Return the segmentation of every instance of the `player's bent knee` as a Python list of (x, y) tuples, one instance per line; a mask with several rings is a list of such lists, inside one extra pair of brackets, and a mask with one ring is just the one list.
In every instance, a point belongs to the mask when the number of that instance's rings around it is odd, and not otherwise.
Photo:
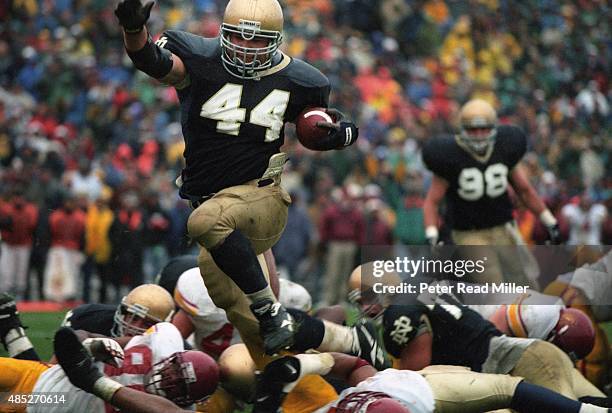
[(213, 231), (216, 225), (220, 222), (222, 209), (220, 204), (214, 200), (210, 200), (201, 205), (190, 214), (187, 224), (187, 230), (190, 237), (198, 242), (202, 247), (209, 249), (215, 246), (219, 241), (221, 240), (214, 236)]

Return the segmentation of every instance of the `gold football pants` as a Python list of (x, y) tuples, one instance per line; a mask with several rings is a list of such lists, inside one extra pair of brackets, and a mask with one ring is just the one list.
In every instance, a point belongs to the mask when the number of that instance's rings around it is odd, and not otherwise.
[[(189, 235), (201, 245), (198, 263), (204, 282), (215, 305), (225, 310), (229, 321), (237, 328), (258, 369), (262, 369), (272, 358), (264, 353), (257, 320), (250, 310), (250, 301), (231, 278), (221, 271), (214, 262), (208, 250), (221, 242), (232, 232), (237, 229), (249, 240), (259, 260), (260, 265), (268, 282), (269, 278), (267, 266), (262, 254), (278, 241), (286, 224), (288, 206), (291, 201), (286, 191), (276, 184), (260, 188), (253, 181), (246, 185), (240, 185), (224, 189), (193, 211), (188, 223)], [(289, 413), (301, 413), (315, 410), (333, 400), (337, 395), (334, 389), (319, 376), (308, 376), (303, 378), (288, 396), (283, 405), (285, 411)], [(209, 407), (212, 411), (214, 405), (225, 406), (225, 401), (214, 399)]]
[(435, 402), (435, 413), (483, 412), (496, 410), (509, 407), (516, 388), (523, 378), (504, 375), (471, 372), (467, 367), (437, 365), (428, 367), (418, 372), (422, 376), (426, 379), (432, 390)]
[(604, 397), (606, 396), (591, 383), (576, 369), (568, 356), (560, 349), (549, 342), (538, 340), (526, 348), (518, 362), (510, 374), (518, 376), (524, 377), (527, 382), (545, 387), (574, 400), (578, 399), (585, 396)]

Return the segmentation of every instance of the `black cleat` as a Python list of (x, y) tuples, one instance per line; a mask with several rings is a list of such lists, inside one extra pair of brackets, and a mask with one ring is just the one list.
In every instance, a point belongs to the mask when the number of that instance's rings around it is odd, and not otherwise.
[(297, 381), (300, 375), (300, 362), (296, 357), (290, 356), (286, 356), (275, 360), (267, 364), (263, 372), (260, 371), (256, 372), (256, 392), (255, 401), (252, 413), (274, 413), (281, 412), (281, 406), (287, 394), (284, 389), (285, 385)]
[(251, 304), (250, 309), (258, 320), (260, 327), (260, 333), (264, 341), (264, 349), (266, 354), (271, 355), (276, 355), (279, 351), (289, 349), (294, 343), (295, 323), (293, 318), (280, 303), (265, 299)]
[(354, 346), (351, 352), (351, 354), (359, 357), (365, 360), (378, 370), (383, 370), (392, 366), (386, 355), (384, 350), (378, 341), (378, 336), (376, 327), (370, 320), (360, 320), (351, 328), (353, 333), (354, 341)]
[(104, 375), (99, 370), (94, 364), (92, 357), (79, 340), (73, 329), (66, 327), (62, 327), (55, 333), (54, 342), (54, 351), (59, 363), (72, 384), (81, 389), (92, 394), (95, 382)]
[(4, 343), (4, 338), (9, 331), (19, 327), (23, 327), (20, 320), (19, 315), (14, 298), (10, 294), (6, 293), (0, 293), (0, 340)]

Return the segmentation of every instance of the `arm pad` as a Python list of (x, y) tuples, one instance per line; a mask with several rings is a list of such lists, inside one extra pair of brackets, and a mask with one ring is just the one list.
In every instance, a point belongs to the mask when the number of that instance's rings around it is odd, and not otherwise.
[(149, 36), (145, 45), (139, 51), (126, 51), (136, 68), (156, 79), (160, 79), (166, 76), (171, 70), (173, 65), (172, 54), (167, 50), (160, 47), (153, 42), (150, 36)]

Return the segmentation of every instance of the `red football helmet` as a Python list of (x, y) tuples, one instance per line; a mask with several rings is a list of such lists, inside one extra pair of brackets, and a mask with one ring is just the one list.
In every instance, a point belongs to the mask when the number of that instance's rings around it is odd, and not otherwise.
[(351, 393), (342, 399), (336, 407), (335, 413), (410, 413), (409, 409), (386, 393), (369, 391), (360, 391), (362, 392)]
[(592, 351), (595, 341), (595, 329), (589, 317), (581, 311), (573, 308), (566, 308), (561, 310), (561, 314), (558, 322), (552, 331), (548, 340), (569, 354), (577, 359), (582, 359)]
[(199, 351), (190, 350), (176, 353), (154, 365), (151, 373), (147, 377), (145, 389), (148, 393), (156, 394), (166, 398), (181, 406), (187, 406), (204, 400), (214, 392), (219, 380), (219, 371), (216, 362), (208, 355)]

